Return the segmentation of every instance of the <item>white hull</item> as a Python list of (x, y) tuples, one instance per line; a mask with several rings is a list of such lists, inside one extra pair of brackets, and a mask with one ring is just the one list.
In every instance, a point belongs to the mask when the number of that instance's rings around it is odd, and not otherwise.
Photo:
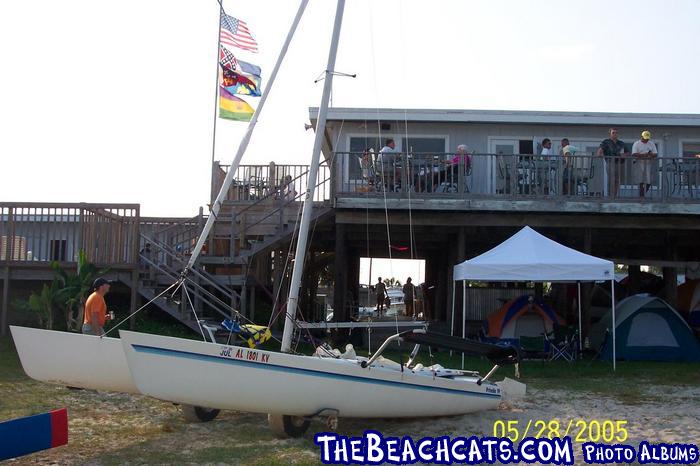
[(23, 327), (10, 326), (11, 331), (23, 369), (31, 379), (53, 384), (100, 390), (133, 393), (139, 393), (131, 377), (126, 361), (120, 339)]
[(337, 410), (340, 417), (385, 418), (439, 416), (463, 414), (497, 407), (502, 398), (501, 388), (487, 381), (479, 387), (474, 377), (441, 378), (432, 376), (428, 371), (414, 373), (379, 367), (362, 368), (358, 361), (293, 355), (169, 337), (121, 331), (121, 339), (133, 380), (141, 393), (166, 401), (250, 412), (307, 416), (329, 409)]

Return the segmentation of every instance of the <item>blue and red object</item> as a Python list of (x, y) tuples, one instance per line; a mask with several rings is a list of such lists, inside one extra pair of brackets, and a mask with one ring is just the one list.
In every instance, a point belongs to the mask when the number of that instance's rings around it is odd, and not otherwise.
[(67, 410), (64, 408), (46, 413), (11, 420), (0, 423), (0, 461), (21, 456), (39, 451), (68, 444), (68, 421)]

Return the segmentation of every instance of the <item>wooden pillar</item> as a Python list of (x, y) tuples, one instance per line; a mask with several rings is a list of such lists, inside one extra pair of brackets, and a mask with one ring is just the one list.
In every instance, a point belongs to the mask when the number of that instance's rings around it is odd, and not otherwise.
[(253, 322), (255, 322), (256, 290), (256, 286), (253, 285), (251, 288), (250, 297), (250, 315), (249, 319)]
[(248, 317), (247, 310), (248, 301), (247, 297), (248, 291), (247, 283), (248, 269), (247, 265), (242, 265), (241, 269), (243, 273), (242, 272), (243, 279), (243, 283), (241, 287), (240, 295), (239, 312), (244, 316)]
[(541, 282), (536, 282), (534, 285), (534, 291), (535, 297), (541, 300), (543, 297), (543, 283)]
[(669, 304), (675, 308), (677, 307), (677, 268), (673, 267), (663, 267), (664, 291), (664, 298)]
[(306, 258), (306, 262), (304, 265), (304, 272), (302, 279), (299, 300), (299, 308), (303, 314), (303, 318), (308, 321), (313, 321), (313, 302), (311, 296), (312, 281), (314, 276), (313, 272), (316, 268), (315, 255), (314, 251), (308, 251)]
[(636, 294), (640, 292), (641, 284), (641, 270), (639, 265), (628, 265), (628, 285), (627, 287), (628, 291), (628, 295)]
[(455, 253), (451, 261), (449, 255), (445, 266), (451, 270), (446, 275), (446, 292), (445, 294), (448, 298), (445, 304), (447, 310), (444, 314), (444, 320), (442, 315), (437, 319), (449, 323), (451, 322), (452, 296), (453, 287), (455, 291), (454, 301), (455, 303), (455, 328), (461, 328), (461, 324), (463, 316), (462, 309), (462, 281), (453, 285), (452, 281), (454, 280), (453, 271), (453, 266), (467, 259), (467, 234), (466, 227), (461, 226), (458, 230), (457, 235), (457, 247), (453, 249)]
[(311, 307), (311, 312), (310, 316), (314, 321), (319, 320), (325, 320), (325, 313), (321, 313), (321, 316), (317, 315), (316, 311), (317, 307), (317, 295), (320, 272), (319, 266), (310, 271), (311, 277), (309, 285), (309, 292)]
[[(360, 262), (360, 255), (357, 250), (352, 250), (349, 256), (348, 265), (348, 289), (355, 305), (359, 306), (359, 284)], [(353, 312), (358, 311), (357, 307), (353, 307)]]
[[(138, 303), (138, 288), (140, 285), (139, 277), (140, 261), (139, 252), (140, 238), (140, 206), (137, 206), (135, 213), (135, 218), (132, 225), (131, 232), (133, 236), (132, 240), (131, 263), (132, 270), (131, 273), (131, 283), (130, 308), (130, 314), (135, 313)], [(129, 327), (131, 330), (135, 330), (135, 316), (132, 316), (129, 320)], [(82, 220), (82, 212), (81, 214), (81, 222)]]
[[(447, 281), (448, 277), (447, 270), (449, 266), (448, 256), (446, 251), (443, 251), (443, 253), (439, 255), (439, 259), (436, 265), (438, 266), (437, 277), (436, 296), (435, 309), (438, 310), (438, 315), (436, 315), (436, 319), (440, 321), (446, 321), (448, 301), (446, 298), (447, 296)], [(448, 303), (451, 307), (451, 302)]]
[(0, 311), (0, 335), (6, 336), (8, 332), (8, 318), (9, 296), (9, 289), (10, 271), (9, 266), (5, 266), (3, 272), (3, 282), (2, 305)]
[[(139, 277), (139, 273), (138, 269), (134, 269), (131, 273), (130, 301), (130, 314), (132, 314), (136, 311), (138, 303), (138, 287), (140, 286)], [(129, 326), (130, 330), (135, 330), (135, 318), (133, 317), (129, 319)]]
[[(283, 268), (282, 251), (276, 249), (272, 258), (273, 266), (273, 276), (272, 287), (273, 301), (271, 311), (271, 316), (274, 316), (280, 304), (279, 300), (281, 299), (280, 292), (283, 278), (282, 271)], [(281, 319), (283, 323), (285, 319)]]
[(347, 256), (346, 233), (346, 227), (342, 224), (335, 224), (335, 280), (334, 303), (333, 307), (334, 311), (334, 320), (338, 322), (348, 321), (348, 317), (345, 305), (345, 299), (347, 288), (347, 281), (348, 275), (347, 271), (348, 265)]
[[(591, 303), (593, 284), (589, 282), (581, 282), (581, 303), (577, 304), (581, 306), (582, 324), (582, 329), (583, 337), (588, 337), (591, 325)], [(587, 254), (592, 254), (592, 231), (589, 227), (584, 230), (583, 252)]]

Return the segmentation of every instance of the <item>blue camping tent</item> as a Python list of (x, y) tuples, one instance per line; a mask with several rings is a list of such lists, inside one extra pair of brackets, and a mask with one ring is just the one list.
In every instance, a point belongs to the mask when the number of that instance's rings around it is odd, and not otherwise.
[[(618, 360), (671, 361), (700, 361), (700, 345), (687, 323), (668, 303), (659, 298), (647, 295), (633, 295), (619, 302), (616, 308), (616, 352)], [(612, 317), (610, 311), (591, 330), (590, 340), (593, 348), (601, 348), (601, 358), (608, 360), (612, 360), (612, 340), (609, 335), (611, 331)]]

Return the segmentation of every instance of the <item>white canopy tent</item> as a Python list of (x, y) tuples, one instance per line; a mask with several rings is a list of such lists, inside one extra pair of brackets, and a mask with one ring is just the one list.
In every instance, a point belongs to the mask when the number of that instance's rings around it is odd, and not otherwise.
[(611, 281), (612, 286), (613, 348), (613, 366), (615, 369), (615, 311), (614, 262), (588, 255), (560, 244), (540, 234), (527, 226), (496, 247), (470, 260), (465, 261), (454, 266), (453, 294), (451, 331), (454, 336), (455, 285), (457, 281), (463, 281), (463, 291), (462, 336), (465, 332), (466, 280), (483, 281), (523, 281), (546, 282), (578, 282), (578, 298), (579, 336), (581, 332), (581, 310), (580, 281)]

